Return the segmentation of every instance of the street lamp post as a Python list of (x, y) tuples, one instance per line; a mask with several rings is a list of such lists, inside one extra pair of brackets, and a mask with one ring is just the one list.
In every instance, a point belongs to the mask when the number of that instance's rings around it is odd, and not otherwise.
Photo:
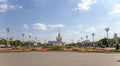
[(29, 35), (30, 42), (29, 47), (30, 49), (31, 43), (31, 35)]
[(44, 44), (47, 44), (46, 39), (44, 39)]
[(95, 46), (94, 41), (94, 39), (95, 33), (92, 33), (93, 39), (93, 45), (91, 46)]
[(37, 37), (35, 37), (35, 43), (34, 44), (37, 48), (37, 42), (38, 44), (37, 40)]
[(88, 40), (88, 36), (86, 34), (86, 40)]
[(81, 36), (81, 43), (83, 47), (83, 41), (82, 43), (83, 38)]
[(72, 38), (71, 41), (73, 47), (74, 45), (73, 46), (74, 42)]
[(37, 42), (37, 37), (35, 37), (35, 42)]
[(8, 40), (9, 42), (8, 34), (10, 31), (10, 29), (8, 28), (6, 28), (7, 38), (7, 44), (5, 44), (6, 49), (8, 46), (8, 42), (9, 44)]
[(108, 38), (108, 31), (111, 29), (108, 27), (106, 27), (105, 30), (107, 33), (107, 40)]
[(71, 43), (73, 43), (73, 39), (71, 39)]
[(78, 46), (80, 47), (80, 42), (79, 41), (81, 40), (78, 40), (77, 45)]
[(24, 41), (25, 43), (24, 39), (25, 33), (22, 33), (23, 39), (23, 45), (25, 48), (25, 44)]
[(88, 44), (88, 36), (86, 34), (86, 43), (85, 48)]
[(111, 29), (108, 27), (106, 27), (105, 30), (107, 33), (107, 47), (108, 45), (108, 31)]

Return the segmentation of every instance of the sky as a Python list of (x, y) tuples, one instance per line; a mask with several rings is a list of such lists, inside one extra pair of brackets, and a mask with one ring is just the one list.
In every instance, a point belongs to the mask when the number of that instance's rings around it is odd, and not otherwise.
[[(114, 33), (118, 33), (118, 37), (120, 34), (120, 0), (0, 0), (0, 38), (6, 38), (7, 33), (6, 33), (5, 29), (8, 28), (10, 29), (9, 36), (9, 37), (14, 36), (15, 39), (23, 40), (30, 40), (28, 36), (31, 35), (33, 40), (36, 36), (38, 41), (39, 39), (42, 43), (43, 42), (45, 41), (43, 40), (52, 41), (56, 40), (57, 32), (58, 34), (59, 30), (63, 39), (61, 40), (68, 43), (70, 43), (72, 39), (75, 43), (76, 42), (82, 37), (84, 41), (85, 40), (87, 35), (90, 40), (92, 41), (92, 33), (95, 33), (95, 39), (96, 41), (102, 38), (106, 37), (106, 33), (105, 28), (108, 27), (110, 28), (109, 33), (109, 38), (112, 38)], [(23, 39), (22, 34), (23, 33), (25, 33), (25, 37)]]

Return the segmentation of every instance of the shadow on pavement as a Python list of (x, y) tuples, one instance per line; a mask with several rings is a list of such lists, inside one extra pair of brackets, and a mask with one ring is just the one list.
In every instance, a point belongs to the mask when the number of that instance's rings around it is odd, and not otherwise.
[(117, 60), (117, 62), (120, 62), (120, 60)]

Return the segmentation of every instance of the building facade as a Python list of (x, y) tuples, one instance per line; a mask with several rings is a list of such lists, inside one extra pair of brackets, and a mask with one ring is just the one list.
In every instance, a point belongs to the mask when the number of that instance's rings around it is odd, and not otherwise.
[(60, 34), (60, 33), (59, 31), (57, 38), (56, 36), (56, 41), (57, 43), (56, 44), (60, 46), (64, 45), (62, 43), (62, 38)]

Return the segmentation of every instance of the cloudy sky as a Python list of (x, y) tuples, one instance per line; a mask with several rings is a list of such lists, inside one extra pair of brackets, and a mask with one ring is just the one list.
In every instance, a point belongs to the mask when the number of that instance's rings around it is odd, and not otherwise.
[(79, 41), (82, 36), (84, 41), (85, 40), (85, 36), (88, 35), (88, 37), (91, 41), (92, 39), (91, 33), (95, 33), (95, 40), (98, 40), (104, 37), (106, 37), (105, 27), (109, 27), (110, 29), (109, 34), (109, 38), (112, 38), (115, 31), (119, 36), (120, 32), (120, 0), (0, 0), (0, 37), (5, 38), (6, 36), (5, 28), (10, 28), (10, 30), (9, 37), (13, 36), (17, 39), (18, 39), (22, 40), (23, 38), (21, 34), (24, 33), (25, 33), (25, 40), (28, 40), (28, 35), (32, 35), (32, 39), (34, 39), (34, 37), (37, 37), (40, 41), (44, 42), (45, 38), (48, 42), (48, 40), (55, 40), (57, 35), (57, 33), (59, 30), (60, 28), (61, 34), (62, 38), (63, 36), (63, 41), (67, 42), (71, 42), (71, 38), (72, 40), (73, 38), (74, 42)]

